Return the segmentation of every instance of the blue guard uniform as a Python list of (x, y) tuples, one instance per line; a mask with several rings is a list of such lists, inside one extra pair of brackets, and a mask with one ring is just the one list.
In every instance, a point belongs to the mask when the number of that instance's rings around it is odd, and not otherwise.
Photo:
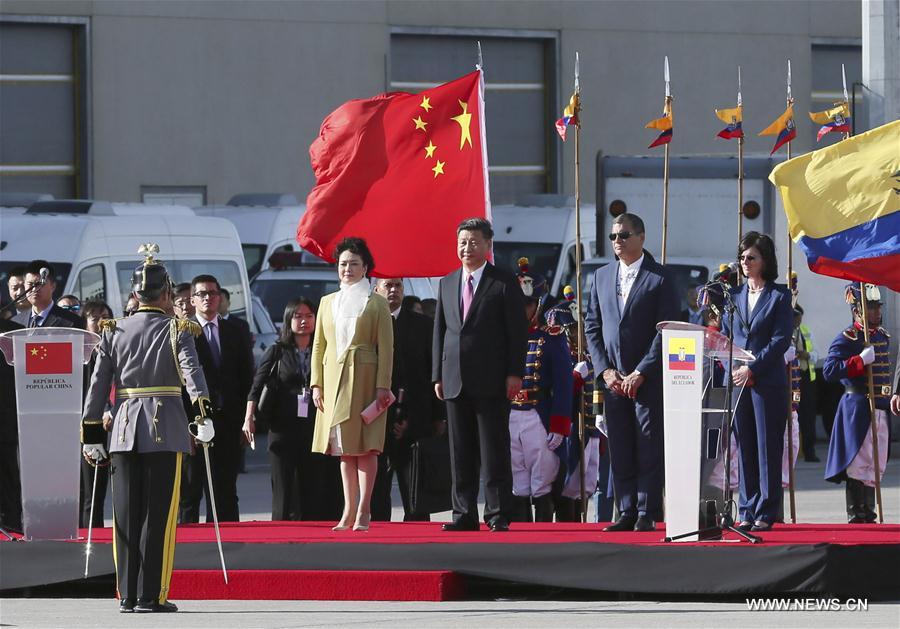
[[(830, 382), (840, 381), (846, 390), (838, 405), (831, 434), (825, 473), (826, 480), (837, 483), (846, 481), (846, 495), (848, 519), (851, 523), (874, 522), (876, 518), (874, 493), (875, 469), (872, 444), (871, 419), (869, 409), (864, 335), (858, 314), (860, 300), (858, 283), (847, 287), (846, 294), (855, 316), (855, 323), (838, 334), (831, 345), (823, 366), (823, 376)], [(889, 336), (883, 328), (870, 326), (871, 362), (874, 386), (879, 456), (879, 479), (883, 475), (890, 445), (888, 416), (891, 393), (891, 375), (889, 369)], [(867, 298), (872, 306), (880, 308), (880, 295), (876, 286), (867, 285)]]
[[(528, 335), (528, 348), (521, 392), (511, 403), (510, 422), (511, 459), (515, 505), (515, 521), (531, 521), (533, 503), (535, 521), (552, 521), (554, 509), (551, 488), (560, 466), (560, 445), (571, 428), (572, 392), (573, 386), (572, 365), (565, 336), (560, 331), (554, 334), (540, 328), (533, 324)], [(539, 275), (528, 271), (526, 259), (521, 259), (518, 277), (528, 304), (535, 309), (532, 322), (540, 320), (541, 308), (546, 297), (546, 281)]]

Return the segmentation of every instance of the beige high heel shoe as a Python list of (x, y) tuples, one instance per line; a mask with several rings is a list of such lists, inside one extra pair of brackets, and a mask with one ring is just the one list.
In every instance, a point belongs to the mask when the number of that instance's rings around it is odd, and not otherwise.
[(365, 514), (360, 512), (357, 516), (353, 530), (356, 531), (368, 531), (371, 520), (371, 514)]
[(351, 522), (357, 519), (356, 516), (347, 515), (346, 517), (342, 517), (338, 524), (332, 528), (332, 531), (338, 532), (348, 530), (351, 528)]

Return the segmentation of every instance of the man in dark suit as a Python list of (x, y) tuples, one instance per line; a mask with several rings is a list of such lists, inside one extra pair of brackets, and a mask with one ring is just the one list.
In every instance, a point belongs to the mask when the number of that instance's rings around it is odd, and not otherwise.
[(604, 396), (614, 490), (620, 518), (605, 531), (654, 531), (655, 521), (662, 516), (662, 492), (664, 472), (661, 338), (655, 327), (659, 321), (680, 319), (680, 303), (674, 284), (665, 271), (643, 248), (645, 237), (643, 221), (637, 216), (625, 212), (614, 219), (610, 237), (618, 261), (596, 270), (585, 321), (585, 333), (595, 372), (608, 393)]
[[(18, 460), (18, 436), (17, 413), (14, 376), (13, 369), (0, 353), (0, 398), (3, 402), (0, 406), (0, 526), (19, 532), (22, 532), (22, 513), (20, 472)], [(21, 325), (12, 321), (0, 319), (0, 333), (21, 329)]]
[[(253, 362), (250, 339), (246, 330), (219, 316), (220, 287), (216, 277), (209, 275), (199, 275), (192, 280), (192, 302), (196, 310), (195, 319), (203, 331), (196, 341), (197, 351), (209, 389), (211, 402), (216, 411), (214, 418), (217, 445), (209, 450), (217, 512), (220, 521), (239, 521), (238, 497), (236, 488), (242, 444), (243, 413), (253, 377)], [(199, 451), (185, 459), (179, 522), (186, 523), (199, 521), (199, 504), (202, 493), (207, 492), (207, 522), (212, 520), (203, 454)]]
[(510, 402), (521, 390), (527, 347), (527, 327), (523, 293), (515, 276), (490, 264), (487, 260), (492, 248), (493, 231), (489, 222), (481, 217), (462, 221), (457, 230), (457, 251), (462, 267), (441, 279), (434, 326), (432, 379), (437, 397), (447, 401), (452, 476), (453, 522), (442, 526), (446, 531), (479, 530), (477, 499), (481, 465), (485, 468), (485, 520), (493, 531), (507, 531), (512, 498), (509, 422)]
[[(31, 307), (18, 313), (12, 320), (24, 327), (71, 327), (85, 329), (84, 321), (79, 315), (55, 305), (53, 298), (57, 285), (51, 264), (44, 260), (34, 260), (26, 266), (24, 287), (28, 295), (27, 299)], [(42, 276), (42, 268), (46, 270)]]
[(411, 456), (411, 449), (416, 440), (431, 435), (436, 400), (430, 377), (432, 363), (431, 342), (433, 323), (431, 319), (423, 315), (401, 307), (404, 295), (403, 280), (399, 278), (378, 279), (374, 291), (387, 299), (393, 320), (394, 342), (392, 381), (392, 390), (398, 401), (389, 412), (384, 452), (378, 457), (378, 469), (372, 504), (373, 521), (387, 521), (391, 520), (391, 491), (393, 475), (396, 473), (404, 510), (404, 521), (428, 521), (429, 513), (413, 513), (410, 501), (408, 467)]

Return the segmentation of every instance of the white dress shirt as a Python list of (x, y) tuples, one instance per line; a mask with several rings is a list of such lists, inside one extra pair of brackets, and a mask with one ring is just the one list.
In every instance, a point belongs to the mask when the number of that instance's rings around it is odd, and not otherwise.
[(472, 275), (473, 281), (473, 297), (477, 290), (479, 283), (487, 264), (486, 260), (481, 266), (470, 274), (464, 267), (461, 273), (460, 298), (460, 307), (462, 307), (462, 300), (469, 274)]
[(219, 317), (218, 313), (213, 319), (207, 319), (198, 311), (196, 311), (196, 317), (202, 328), (209, 343), (215, 343), (221, 355), (221, 346), (218, 327), (219, 321)]
[(643, 253), (641, 257), (630, 265), (626, 264), (620, 260), (619, 264), (616, 284), (618, 301), (620, 314), (624, 311), (624, 308), (634, 283), (644, 259)]

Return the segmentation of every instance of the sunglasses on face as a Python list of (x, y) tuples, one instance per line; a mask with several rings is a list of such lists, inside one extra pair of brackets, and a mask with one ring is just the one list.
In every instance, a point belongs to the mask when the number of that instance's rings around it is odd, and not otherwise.
[(622, 231), (615, 233), (609, 233), (608, 237), (610, 241), (614, 241), (617, 239), (626, 240), (630, 238), (634, 234), (629, 231)]

